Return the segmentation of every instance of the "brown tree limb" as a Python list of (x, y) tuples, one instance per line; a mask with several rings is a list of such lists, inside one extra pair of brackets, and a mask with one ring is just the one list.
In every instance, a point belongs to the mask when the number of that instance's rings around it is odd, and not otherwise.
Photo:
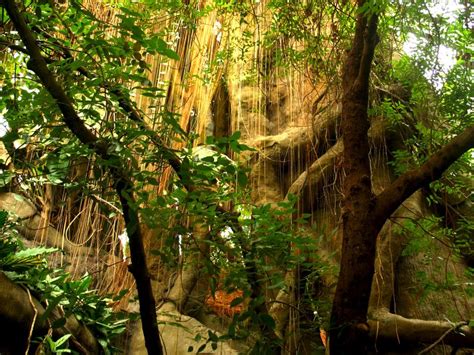
[[(474, 128), (469, 128), (437, 152), (422, 166), (403, 175), (376, 197), (373, 193), (368, 152), (368, 134), (369, 124), (367, 115), (368, 97), (368, 85), (374, 50), (378, 41), (377, 32), (377, 15), (360, 13), (357, 18), (356, 30), (351, 51), (345, 64), (343, 86), (342, 129), (344, 144), (344, 163), (346, 178), (344, 183), (343, 214), (343, 242), (340, 274), (331, 315), (330, 346), (333, 353), (362, 353), (367, 351), (369, 332), (373, 330), (367, 322), (367, 311), (374, 269), (376, 238), (382, 227), (391, 214), (415, 191), (441, 176), (442, 172), (464, 153), (474, 145)], [(367, 1), (361, 0), (359, 7)]]
[(440, 178), (443, 172), (463, 154), (474, 147), (474, 126), (470, 126), (435, 153), (420, 167), (409, 171), (405, 173), (398, 178), (389, 186), (380, 193), (376, 198), (376, 204), (375, 213), (378, 220), (386, 220), (398, 207), (405, 200), (418, 189)]
[(325, 176), (327, 170), (334, 167), (334, 163), (337, 158), (342, 155), (343, 149), (343, 141), (338, 141), (335, 145), (330, 148), (327, 152), (318, 159), (294, 181), (288, 190), (285, 198), (287, 201), (289, 193), (298, 196), (299, 196), (304, 189), (308, 186), (313, 186), (318, 185)]
[(328, 132), (334, 132), (337, 122), (340, 117), (340, 110), (335, 110), (319, 115), (312, 126), (302, 127), (290, 127), (278, 135), (264, 136), (259, 136), (248, 143), (260, 151), (263, 158), (281, 163), (287, 163), (292, 160), (293, 152), (303, 151), (309, 147), (312, 151), (327, 140)]
[(457, 347), (474, 348), (474, 329), (468, 326), (465, 321), (455, 324), (445, 321), (429, 321), (417, 319), (410, 319), (391, 313), (385, 309), (379, 309), (369, 321), (370, 331), (370, 338), (378, 342), (388, 342), (392, 344), (399, 341), (399, 345), (403, 346), (420, 343), (433, 344), (443, 337), (443, 343)]
[(280, 289), (275, 299), (269, 308), (269, 313), (275, 321), (276, 324), (275, 331), (278, 337), (282, 339), (284, 338), (284, 332), (289, 320), (289, 314), (290, 308), (294, 308), (298, 309), (294, 306), (294, 290), (296, 283), (295, 276), (296, 272), (295, 270), (291, 270), (286, 272), (284, 279), (284, 287)]
[[(372, 313), (376, 313), (379, 308), (390, 309), (395, 285), (395, 269), (401, 254), (403, 250), (409, 242), (409, 236), (405, 233), (395, 233), (393, 230), (393, 222), (387, 222), (382, 229), (379, 235), (377, 250), (377, 257), (375, 263), (375, 272), (372, 283), (368, 314), (372, 319)], [(402, 218), (409, 218), (418, 219), (422, 215), (421, 208), (421, 202), (423, 198), (421, 191), (418, 191), (409, 197), (397, 210), (392, 217), (393, 221)]]
[[(140, 306), (140, 312), (147, 350), (151, 354), (162, 354), (162, 350), (156, 316), (155, 302), (152, 291), (151, 282), (146, 263), (146, 258), (138, 216), (135, 206), (129, 206), (133, 203), (133, 185), (127, 173), (118, 167), (111, 167), (111, 172), (114, 178), (115, 188), (119, 196), (130, 241), (130, 247), (132, 263), (131, 271), (136, 280)], [(111, 157), (108, 152), (108, 145), (105, 141), (101, 141), (84, 123), (80, 118), (74, 107), (73, 103), (47, 66), (34, 36), (17, 7), (14, 0), (4, 0), (2, 5), (6, 10), (30, 55), (28, 66), (39, 78), (42, 84), (56, 102), (63, 116), (63, 120), (76, 137), (84, 144), (88, 146), (105, 160), (110, 160)]]

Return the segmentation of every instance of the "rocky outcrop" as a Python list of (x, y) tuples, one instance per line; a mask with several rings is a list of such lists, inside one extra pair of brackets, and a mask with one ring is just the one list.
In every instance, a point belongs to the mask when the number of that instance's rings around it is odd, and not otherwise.
[[(42, 304), (25, 288), (14, 283), (6, 277), (4, 273), (0, 272), (0, 354), (23, 354), (27, 352), (30, 347), (30, 340), (38, 336), (45, 336), (50, 330), (50, 323), (55, 320), (61, 318), (62, 314), (59, 308), (53, 310), (47, 319), (42, 318), (46, 311)], [(96, 339), (87, 327), (82, 324), (73, 316), (68, 316), (63, 327), (51, 329), (53, 335), (60, 337), (66, 334), (72, 334), (70, 341), (72, 348), (84, 354), (98, 354), (100, 346)]]
[(37, 214), (38, 211), (33, 203), (24, 197), (18, 194), (11, 192), (7, 192), (3, 193), (0, 193), (0, 210), (4, 210), (15, 216), (20, 220), (24, 220), (32, 217)]
[[(178, 312), (173, 304), (168, 302), (161, 307), (158, 312), (158, 319), (161, 339), (165, 353), (169, 355), (177, 355), (189, 353), (195, 353), (201, 348), (201, 353), (212, 354), (223, 354), (227, 355), (238, 354), (239, 352), (231, 347), (228, 343), (223, 341), (215, 343), (214, 347), (209, 335), (210, 332), (218, 336), (222, 334), (217, 334), (212, 330), (193, 318), (182, 314)], [(142, 355), (147, 355), (141, 325), (137, 323), (128, 352), (129, 354)]]

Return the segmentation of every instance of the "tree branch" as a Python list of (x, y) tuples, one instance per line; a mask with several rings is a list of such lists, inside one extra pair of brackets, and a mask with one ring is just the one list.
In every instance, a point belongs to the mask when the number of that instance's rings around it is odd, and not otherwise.
[(458, 347), (474, 348), (474, 330), (465, 324), (466, 322), (455, 324), (445, 321), (431, 321), (416, 319), (408, 319), (399, 315), (393, 314), (385, 309), (380, 309), (378, 312), (374, 313), (369, 321), (370, 329), (370, 337), (377, 341), (387, 342), (391, 344), (399, 342), (400, 346), (419, 343), (434, 343), (442, 337), (445, 344), (452, 345)]
[(278, 135), (258, 136), (248, 143), (259, 150), (262, 158), (281, 163), (287, 163), (291, 161), (296, 152), (300, 152), (308, 149), (314, 150), (323, 143), (327, 143), (328, 137), (328, 132), (334, 132), (337, 122), (340, 117), (340, 110), (335, 110), (319, 115), (312, 126), (302, 127), (290, 127)]
[(421, 167), (408, 171), (402, 175), (376, 197), (376, 206), (375, 210), (376, 220), (383, 221), (389, 218), (394, 211), (412, 194), (420, 188), (440, 178), (443, 172), (463, 154), (474, 147), (474, 126), (471, 126), (454, 138), (430, 157)]
[(355, 85), (358, 85), (359, 88), (368, 88), (369, 83), (369, 79), (373, 57), (374, 57), (375, 48), (378, 42), (377, 28), (378, 18), (377, 14), (373, 14), (370, 18), (368, 22), (366, 33), (364, 37), (364, 44), (363, 49), (361, 55), (361, 60), (359, 66), (359, 70), (357, 78), (355, 81)]
[(305, 187), (309, 186), (313, 187), (317, 185), (325, 178), (327, 170), (334, 167), (334, 164), (337, 158), (341, 156), (343, 151), (343, 144), (340, 139), (335, 145), (330, 148), (327, 152), (318, 159), (294, 181), (289, 188), (286, 195), (285, 200), (289, 200), (288, 199), (289, 194), (300, 196)]

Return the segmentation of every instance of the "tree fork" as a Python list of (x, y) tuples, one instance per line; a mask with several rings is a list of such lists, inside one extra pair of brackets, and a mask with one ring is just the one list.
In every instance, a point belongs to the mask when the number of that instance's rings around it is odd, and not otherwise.
[[(343, 209), (342, 215), (343, 241), (341, 257), (341, 267), (331, 315), (330, 350), (332, 354), (366, 353), (371, 330), (367, 318), (368, 307), (374, 270), (375, 252), (377, 236), (386, 221), (397, 208), (413, 193), (420, 188), (441, 177), (442, 173), (465, 152), (474, 147), (474, 126), (469, 127), (436, 152), (419, 168), (409, 171), (401, 176), (377, 196), (372, 193), (369, 160), (368, 130), (370, 126), (367, 113), (369, 80), (370, 71), (375, 48), (378, 41), (377, 33), (377, 14), (362, 14), (357, 15), (356, 30), (352, 47), (345, 64), (343, 81), (342, 128), (344, 147), (344, 165), (346, 172), (344, 186)], [(365, 1), (358, 1), (359, 9), (363, 6)]]
[[(133, 202), (133, 185), (126, 172), (118, 168), (111, 168), (115, 187), (120, 199), (127, 229), (130, 239), (130, 247), (132, 264), (131, 271), (136, 280), (140, 306), (140, 312), (146, 347), (149, 354), (163, 354), (156, 316), (156, 308), (151, 286), (151, 282), (146, 263), (146, 257), (139, 223), (138, 212), (129, 204)], [(73, 134), (84, 144), (88, 146), (106, 161), (112, 157), (107, 152), (108, 144), (104, 141), (100, 141), (96, 135), (85, 126), (74, 108), (72, 99), (68, 97), (64, 90), (48, 68), (46, 62), (41, 53), (34, 36), (17, 7), (14, 0), (4, 0), (0, 3), (6, 10), (27, 49), (31, 59), (28, 63), (28, 67), (37, 75), (45, 88), (56, 102), (63, 116), (64, 121)]]

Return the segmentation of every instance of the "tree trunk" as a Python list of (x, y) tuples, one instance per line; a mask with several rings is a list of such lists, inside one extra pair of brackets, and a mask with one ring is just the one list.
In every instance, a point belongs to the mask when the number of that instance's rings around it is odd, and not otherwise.
[(357, 19), (356, 30), (352, 49), (345, 64), (343, 81), (342, 128), (344, 147), (343, 163), (346, 174), (344, 185), (344, 192), (342, 218), (342, 230), (343, 236), (339, 278), (331, 314), (330, 347), (332, 354), (355, 353), (364, 353), (368, 335), (367, 312), (374, 268), (376, 241), (378, 229), (374, 219), (375, 196), (372, 192), (369, 156), (369, 144), (368, 133), (370, 125), (367, 111), (370, 68), (377, 40), (377, 15), (368, 16), (360, 14)]

